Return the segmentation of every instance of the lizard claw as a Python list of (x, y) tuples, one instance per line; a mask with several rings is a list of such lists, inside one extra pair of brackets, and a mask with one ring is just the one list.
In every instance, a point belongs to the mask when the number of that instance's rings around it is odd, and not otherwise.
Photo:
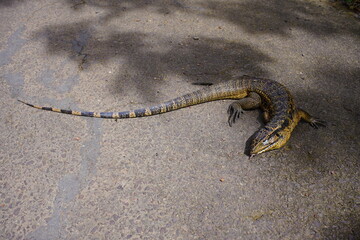
[(243, 111), (240, 105), (236, 102), (231, 104), (230, 104), (227, 111), (228, 115), (229, 115), (228, 120), (229, 126), (231, 127), (234, 122), (235, 124), (236, 119), (240, 118), (240, 116), (243, 112)]
[(321, 120), (316, 118), (312, 118), (311, 123), (310, 121), (310, 125), (314, 128), (317, 129), (321, 126), (322, 127), (326, 127), (326, 121)]

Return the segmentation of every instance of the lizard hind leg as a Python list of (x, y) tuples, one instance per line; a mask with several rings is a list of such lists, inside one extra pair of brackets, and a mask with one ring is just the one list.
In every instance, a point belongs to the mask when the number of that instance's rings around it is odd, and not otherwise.
[(228, 119), (229, 126), (231, 127), (234, 122), (235, 124), (236, 119), (238, 119), (243, 112), (243, 110), (250, 110), (258, 108), (261, 106), (261, 98), (257, 93), (251, 92), (247, 97), (239, 100), (230, 104), (227, 112), (229, 116)]
[(310, 115), (310, 114), (305, 111), (301, 109), (297, 109), (298, 113), (301, 118), (302, 119), (307, 122), (314, 128), (318, 129), (320, 126), (325, 127), (326, 127), (326, 122)]

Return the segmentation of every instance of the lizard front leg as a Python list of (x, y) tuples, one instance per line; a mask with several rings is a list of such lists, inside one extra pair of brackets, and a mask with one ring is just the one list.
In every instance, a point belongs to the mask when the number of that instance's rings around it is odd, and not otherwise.
[(310, 124), (312, 127), (318, 129), (320, 125), (321, 126), (326, 126), (326, 122), (312, 116), (310, 114), (303, 110), (299, 108), (298, 107), (297, 112), (299, 117)]
[(250, 92), (248, 96), (245, 98), (239, 100), (230, 104), (227, 112), (229, 116), (228, 119), (229, 126), (231, 127), (234, 122), (235, 124), (236, 119), (238, 119), (243, 112), (243, 110), (250, 110), (258, 108), (261, 106), (261, 98), (257, 93), (251, 92)]

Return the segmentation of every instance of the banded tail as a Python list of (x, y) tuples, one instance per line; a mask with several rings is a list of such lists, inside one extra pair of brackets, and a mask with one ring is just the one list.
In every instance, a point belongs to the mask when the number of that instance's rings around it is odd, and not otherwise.
[(248, 94), (244, 87), (237, 86), (239, 85), (238, 81), (231, 81), (211, 86), (191, 93), (189, 93), (184, 95), (163, 103), (149, 107), (129, 111), (113, 112), (99, 112), (77, 111), (62, 109), (51, 107), (46, 107), (34, 105), (23, 101), (19, 100), (18, 101), (27, 105), (31, 107), (43, 110), (67, 114), (79, 116), (114, 119), (131, 118), (143, 117), (155, 115), (172, 111), (190, 106), (212, 101), (226, 99), (239, 99), (244, 97)]

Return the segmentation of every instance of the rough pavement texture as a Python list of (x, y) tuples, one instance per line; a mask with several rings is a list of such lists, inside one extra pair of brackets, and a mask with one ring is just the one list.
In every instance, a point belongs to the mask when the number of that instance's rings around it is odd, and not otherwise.
[[(3, 0), (0, 4), (0, 74), (1, 122), (0, 126), (1, 192), (1, 220), (0, 239), (359, 239), (360, 235), (360, 30), (359, 20), (334, 8), (325, 1), (265, 0), (210, 0), (70, 1), (41, 0), (37, 1)], [(191, 83), (202, 82), (221, 82), (244, 74), (275, 79), (288, 87), (301, 107), (328, 122), (328, 127), (314, 131), (308, 124), (299, 124), (286, 148), (263, 154), (251, 160), (243, 153), (247, 140), (261, 125), (258, 111), (248, 111), (231, 129), (227, 124), (226, 111), (229, 101), (208, 103), (153, 117), (118, 121), (77, 117), (36, 110), (15, 101), (21, 99), (36, 104), (80, 110), (111, 111), (126, 110), (161, 102), (199, 88)]]

